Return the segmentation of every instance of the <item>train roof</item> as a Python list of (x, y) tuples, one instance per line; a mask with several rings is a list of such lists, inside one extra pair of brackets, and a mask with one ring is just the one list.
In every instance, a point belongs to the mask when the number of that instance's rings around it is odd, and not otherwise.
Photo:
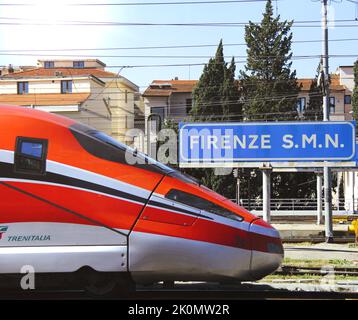
[[(30, 108), (8, 105), (0, 105), (0, 117), (6, 115), (15, 117), (19, 117), (55, 123), (53, 124), (67, 128), (74, 132), (78, 132), (87, 136), (90, 136), (98, 140), (98, 137), (95, 137), (97, 130), (93, 128), (76, 121), (69, 118), (51, 113)], [(166, 175), (168, 175), (189, 183), (200, 185), (198, 180), (175, 169), (159, 162), (151, 158), (144, 154), (140, 153), (133, 149), (132, 149), (125, 145), (118, 146), (119, 142), (111, 142), (100, 140), (104, 143), (111, 145), (119, 150), (120, 149), (125, 149), (136, 154), (145, 160), (145, 165), (140, 168), (153, 171)]]
[(0, 105), (0, 116), (4, 116), (6, 115), (16, 117), (25, 117), (36, 120), (40, 120), (44, 121), (51, 122), (60, 126), (67, 127), (67, 128), (76, 123), (74, 120), (58, 115), (51, 113), (38, 110), (32, 108), (24, 107), (9, 105)]

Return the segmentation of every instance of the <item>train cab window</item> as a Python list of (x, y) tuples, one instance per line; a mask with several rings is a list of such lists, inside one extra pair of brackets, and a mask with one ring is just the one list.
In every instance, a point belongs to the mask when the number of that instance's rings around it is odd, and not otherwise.
[(175, 189), (171, 189), (166, 195), (165, 197), (172, 200), (200, 209), (205, 211), (225, 217), (234, 220), (242, 221), (243, 218), (234, 213), (229, 210), (218, 205), (210, 201), (194, 195), (180, 190)]
[(123, 164), (129, 164), (126, 157), (130, 154), (138, 158), (138, 162), (134, 166), (162, 174), (169, 174), (175, 171), (175, 170), (150, 158), (144, 154), (118, 141), (104, 133), (85, 125), (76, 123), (78, 124), (71, 125), (70, 130), (76, 139), (85, 150), (96, 157), (106, 160)]
[(15, 171), (20, 173), (39, 174), (44, 174), (46, 167), (47, 145), (47, 140), (21, 137), (18, 137), (16, 141), (15, 160)]

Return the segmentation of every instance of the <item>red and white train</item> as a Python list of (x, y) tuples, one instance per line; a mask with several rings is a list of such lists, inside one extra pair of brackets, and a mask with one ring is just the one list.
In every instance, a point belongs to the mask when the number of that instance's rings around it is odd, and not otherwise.
[[(259, 279), (277, 269), (283, 259), (283, 249), (279, 233), (271, 226), (242, 208), (177, 171), (147, 158), (98, 131), (67, 118), (48, 113), (20, 107), (0, 105), (0, 274), (18, 274), (24, 265), (31, 265), (37, 274), (62, 274), (74, 273), (80, 270), (91, 270), (91, 274), (104, 275), (114, 283), (120, 279), (132, 279), (138, 283), (150, 283), (160, 281), (187, 280), (210, 281), (252, 280)], [(141, 160), (131, 166), (127, 160), (128, 154)]]

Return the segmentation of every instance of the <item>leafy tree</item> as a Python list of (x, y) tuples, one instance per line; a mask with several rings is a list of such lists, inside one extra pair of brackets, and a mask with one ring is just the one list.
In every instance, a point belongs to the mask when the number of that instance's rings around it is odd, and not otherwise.
[(352, 100), (353, 116), (355, 120), (358, 120), (358, 58), (354, 65), (354, 82), (355, 84), (353, 92)]
[(296, 106), (299, 89), (296, 76), (296, 71), (291, 71), (291, 63), (292, 54), (291, 49), (292, 37), (291, 28), (293, 21), (280, 21), (280, 16), (274, 17), (271, 0), (267, 0), (266, 7), (261, 23), (257, 24), (250, 21), (245, 28), (245, 38), (247, 46), (247, 62), (245, 66), (245, 70), (240, 72), (241, 84), (241, 88), (244, 98), (243, 112), (246, 120), (282, 120), (295, 119), (297, 116)]

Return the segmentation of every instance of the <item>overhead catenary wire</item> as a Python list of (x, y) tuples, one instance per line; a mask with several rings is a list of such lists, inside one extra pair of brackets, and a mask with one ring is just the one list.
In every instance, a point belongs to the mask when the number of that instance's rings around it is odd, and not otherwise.
[[(166, 1), (160, 2), (156, 1), (140, 2), (104, 2), (100, 3), (100, 2), (96, 3), (92, 2), (72, 3), (66, 3), (65, 6), (80, 7), (84, 7), (84, 6), (88, 7), (95, 6), (93, 7), (108, 6), (146, 6), (169, 5), (189, 5), (226, 4), (253, 3), (262, 2), (266, 2), (266, 0), (200, 0), (196, 1), (171, 1), (173, 2)], [(26, 7), (37, 6), (33, 3), (0, 3), (0, 6)]]
[[(217, 47), (219, 44), (196, 44), (194, 45), (179, 45), (157, 46), (150, 46), (128, 47), (114, 47), (92, 48), (69, 48), (47, 49), (0, 49), (0, 53), (4, 53), (31, 52), (55, 52), (62, 51), (60, 52), (83, 51), (105, 51), (128, 50), (144, 50), (167, 49), (194, 48)], [(293, 40), (292, 42), (293, 44), (306, 43), (320, 43), (324, 40), (318, 39), (314, 39), (310, 40)], [(330, 39), (330, 42), (339, 42), (354, 41), (358, 41), (358, 38), (342, 38), (340, 39)], [(228, 43), (223, 45), (224, 47), (233, 46), (246, 46), (246, 43)]]
[[(153, 85), (155, 86), (159, 86), (166, 82), (175, 81), (199, 81), (197, 80), (184, 80), (186, 79), (180, 80), (168, 79), (166, 80), (158, 80), (161, 82), (155, 82), (158, 81), (154, 79), (152, 83), (140, 85), (135, 85), (139, 88), (148, 88)], [(245, 80), (245, 85), (250, 85), (254, 86), (261, 82), (269, 82), (277, 84), (280, 83), (286, 83), (288, 80), (280, 80), (276, 79), (271, 81), (264, 79), (256, 79), (249, 81)], [(19, 77), (21, 78), (14, 78), (10, 77), (10, 78), (0, 76), (0, 82), (22, 81), (28, 78)], [(313, 78), (302, 77), (304, 78), (297, 78), (298, 83), (303, 80), (315, 80)], [(59, 81), (68, 77), (65, 76), (63, 77), (54, 77), (53, 80)], [(344, 80), (352, 80), (353, 76), (351, 77), (339, 77), (339, 79)], [(68, 76), (74, 81), (78, 79), (79, 76), (73, 75)], [(48, 89), (48, 87), (42, 87), (38, 86), (37, 89)], [(96, 90), (102, 91), (102, 89), (98, 89), (94, 88), (92, 92), (96, 92)], [(0, 85), (0, 90), (8, 90), (8, 88), (3, 88), (2, 89)], [(206, 88), (216, 87), (218, 86), (206, 86)], [(48, 94), (57, 93), (55, 92), (48, 92)], [(186, 84), (186, 86), (193, 86), (190, 84)], [(84, 92), (73, 92), (76, 93), (86, 93)], [(240, 79), (236, 79), (237, 81), (241, 81)], [(163, 90), (171, 90), (169, 88)], [(163, 89), (162, 87), (157, 90)], [(115, 77), (111, 80), (115, 79)]]
[[(295, 93), (296, 94), (287, 94), (272, 96), (268, 96), (264, 97), (247, 99), (231, 100), (225, 101), (225, 105), (230, 105), (243, 104), (248, 103), (254, 101), (262, 101), (260, 102), (269, 101), (274, 101), (288, 99), (296, 99), (299, 95)], [(209, 107), (213, 107), (222, 105), (224, 103), (221, 101), (215, 101), (206, 103), (198, 104), (196, 106)], [(171, 105), (169, 109), (182, 109), (188, 106), (186, 103), (177, 103)], [(45, 102), (60, 101), (62, 100), (55, 97), (48, 97), (45, 99), (41, 98), (41, 102)], [(18, 98), (17, 104), (27, 103), (29, 100), (24, 97), (23, 101)], [(85, 101), (104, 101), (101, 99), (93, 98), (89, 98)], [(323, 94), (311, 94), (310, 97), (321, 97)], [(163, 104), (163, 105), (158, 104), (154, 107), (161, 107), (165, 108), (168, 106)], [(124, 101), (124, 99), (113, 98), (112, 101)], [(212, 115), (217, 116), (230, 117), (230, 115), (227, 116), (223, 115)], [(36, 94), (37, 100), (41, 94)], [(65, 98), (63, 101), (66, 102)]]
[[(210, 59), (214, 57), (207, 55), (81, 55), (81, 57), (86, 58), (143, 58), (166, 59)], [(321, 54), (315, 54), (310, 55), (294, 55), (290, 58), (293, 60), (299, 59), (303, 59), (320, 58)], [(0, 56), (34, 56), (38, 57), (38, 54), (33, 54), (11, 53), (1, 53), (0, 51)], [(330, 57), (357, 57), (358, 54), (331, 54)], [(58, 54), (52, 54), (48, 55), (41, 55), (47, 57), (74, 57), (74, 55)], [(256, 60), (263, 59), (276, 58), (276, 55), (259, 55), (261, 56), (256, 56)], [(228, 55), (223, 57), (226, 59), (235, 58), (247, 58), (246, 55)], [(251, 59), (255, 60), (254, 58)]]
[[(5, 21), (0, 21), (0, 25), (10, 25), (19, 26), (23, 25), (46, 26), (50, 25), (63, 26), (135, 26), (155, 26), (178, 27), (244, 27), (248, 26), (250, 22), (256, 25), (261, 25), (261, 22), (246, 21), (242, 22), (232, 21), (234, 22), (203, 22), (181, 23), (175, 23), (139, 22), (104, 21), (71, 20), (56, 20), (50, 21), (43, 19), (24, 18), (12, 17), (0, 17), (0, 20), (7, 20)], [(334, 23), (334, 27), (357, 27), (358, 25), (357, 20), (353, 19), (337, 19), (328, 21), (328, 23)], [(317, 27), (321, 28), (321, 20), (298, 20), (293, 22), (292, 27)], [(353, 24), (339, 24), (342, 23), (347, 23), (349, 22), (356, 22)]]

